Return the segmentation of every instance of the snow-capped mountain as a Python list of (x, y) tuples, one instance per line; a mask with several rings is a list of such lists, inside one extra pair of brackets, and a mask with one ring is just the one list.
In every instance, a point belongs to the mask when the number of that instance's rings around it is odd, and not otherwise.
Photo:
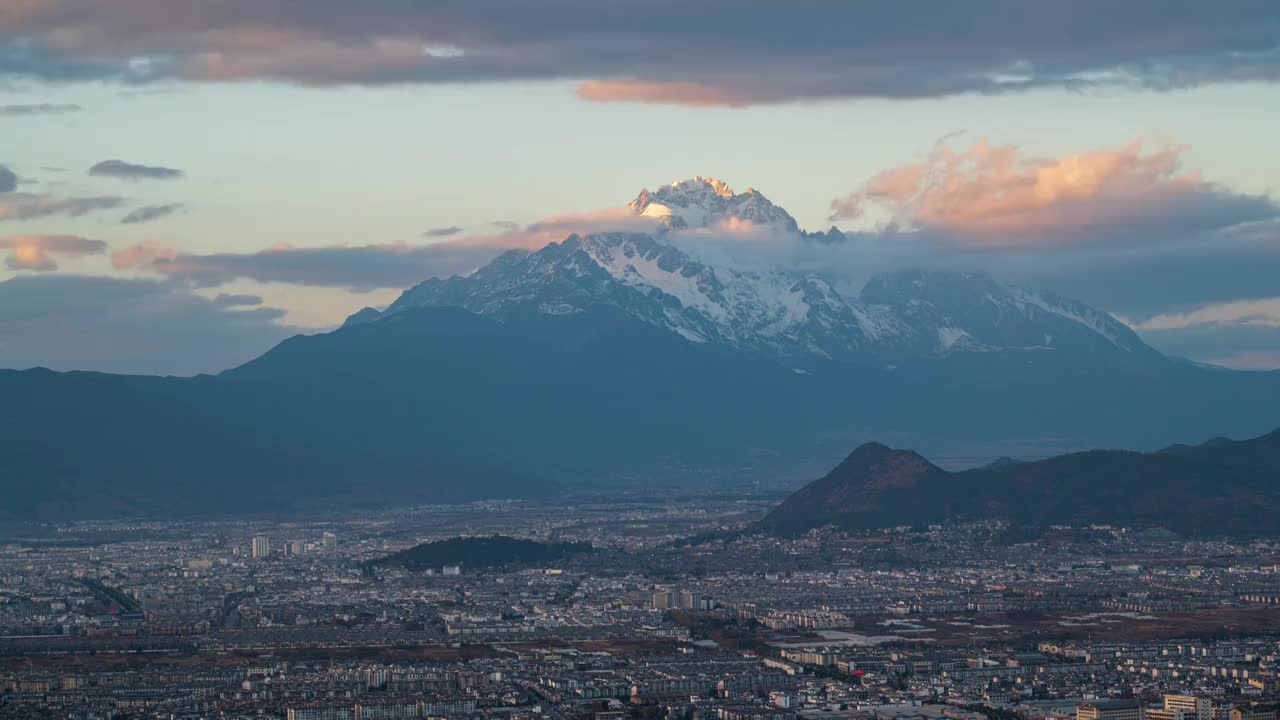
[(758, 273), (706, 265), (674, 246), (644, 234), (617, 233), (575, 236), (531, 254), (508, 252), (470, 276), (429, 280), (405, 292), (383, 315), (392, 315), (407, 308), (429, 306), (460, 306), (480, 314), (503, 318), (531, 312), (551, 315), (577, 313), (599, 305), (610, 305), (653, 325), (664, 327), (696, 343), (715, 342), (783, 357), (811, 355), (843, 358), (855, 356), (872, 343), (870, 338), (894, 332), (895, 318), (877, 309), (862, 309), (841, 296), (819, 277), (780, 272)]
[[(383, 313), (367, 309), (350, 318), (349, 324), (370, 323), (414, 307), (459, 306), (481, 315), (510, 320), (530, 314), (557, 315), (580, 313), (597, 306), (612, 306), (634, 318), (671, 331), (695, 343), (717, 343), (802, 365), (805, 358), (893, 365), (920, 359), (989, 352), (1059, 352), (1077, 356), (1155, 360), (1161, 357), (1120, 321), (1079, 302), (1000, 283), (984, 273), (940, 272), (902, 272), (874, 277), (856, 298), (844, 296), (820, 276), (781, 270), (757, 271), (710, 265), (673, 243), (666, 234), (606, 233), (570, 237), (532, 253), (511, 250), (470, 275), (428, 280), (407, 291)], [(752, 190), (736, 195), (720, 180), (696, 178), (641, 194), (630, 206), (634, 212), (661, 218), (673, 230), (710, 226), (731, 219), (769, 225), (789, 233), (801, 233), (793, 217)]]
[(823, 242), (844, 241), (844, 236), (834, 226), (825, 232), (808, 232), (801, 230), (796, 220), (787, 211), (773, 203), (757, 190), (749, 187), (744, 193), (736, 193), (723, 181), (715, 178), (696, 176), (690, 179), (671, 183), (654, 191), (644, 190), (626, 206), (633, 214), (657, 219), (666, 227), (676, 230), (713, 228), (725, 223), (765, 226), (779, 234), (788, 234)]

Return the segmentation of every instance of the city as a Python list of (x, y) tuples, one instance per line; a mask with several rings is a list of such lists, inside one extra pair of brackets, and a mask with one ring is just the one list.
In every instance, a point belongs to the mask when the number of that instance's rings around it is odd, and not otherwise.
[[(998, 521), (850, 532), (824, 528), (790, 539), (745, 532), (770, 504), (760, 497), (683, 503), (621, 501), (562, 506), (510, 501), (280, 521), (94, 522), (33, 526), (40, 536), (0, 544), (0, 718), (173, 718), (645, 717), (700, 718), (1020, 718), (1256, 720), (1275, 717), (1280, 689), (1280, 541), (1182, 540), (1166, 532), (1115, 527), (1060, 527), (1029, 543)], [(401, 550), (461, 535), (591, 544), (591, 549), (547, 564), (445, 565), (412, 570), (369, 563)]]

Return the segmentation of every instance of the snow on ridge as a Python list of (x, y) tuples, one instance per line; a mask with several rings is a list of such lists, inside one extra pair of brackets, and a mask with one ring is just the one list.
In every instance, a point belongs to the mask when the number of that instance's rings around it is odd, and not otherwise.
[(959, 328), (942, 326), (937, 328), (936, 332), (938, 337), (938, 342), (942, 349), (946, 350), (950, 349), (962, 340), (969, 337), (968, 332)]
[(1120, 338), (1113, 327), (1107, 321), (1112, 319), (1103, 313), (1086, 308), (1087, 313), (1081, 312), (1074, 308), (1068, 307), (1066, 302), (1051, 302), (1041, 294), (1020, 288), (1010, 287), (1009, 289), (1015, 300), (1037, 307), (1046, 312), (1072, 321), (1082, 325), (1105, 338), (1115, 346), (1127, 352), (1132, 352), (1132, 348)]
[[(775, 336), (787, 334), (809, 318), (810, 309), (797, 276), (781, 272), (750, 272), (704, 265), (674, 246), (653, 241), (652, 246), (642, 247), (631, 237), (615, 235), (585, 237), (582, 246), (587, 255), (620, 282), (647, 293), (659, 292), (674, 299), (682, 308), (695, 311), (717, 326), (721, 335), (727, 339), (740, 340), (754, 335)], [(683, 321), (673, 318), (671, 324), (683, 327)]]

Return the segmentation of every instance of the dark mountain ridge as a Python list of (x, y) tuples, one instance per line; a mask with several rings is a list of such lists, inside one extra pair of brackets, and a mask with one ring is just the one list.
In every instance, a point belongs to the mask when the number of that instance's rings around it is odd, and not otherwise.
[(1275, 424), (1280, 398), (1280, 374), (1213, 371), (1177, 364), (1086, 365), (1056, 353), (968, 353), (922, 358), (889, 369), (814, 358), (799, 372), (794, 364), (716, 343), (696, 343), (610, 306), (591, 306), (571, 314), (518, 313), (500, 321), (457, 308), (426, 307), (319, 335), (295, 337), (240, 368), (215, 376), (169, 378), (0, 370), (1, 487), (7, 492), (0, 519), (59, 518), (285, 512), (316, 508), (545, 495), (575, 484), (681, 483), (685, 477), (798, 479), (839, 456), (841, 446), (874, 433), (988, 446), (1049, 438), (1060, 448), (1105, 444), (1155, 448), (1173, 439), (1222, 434), (1245, 436)]
[(1133, 527), (1160, 527), (1190, 536), (1230, 535), (1248, 537), (1280, 533), (1280, 430), (1266, 435), (1238, 442), (1218, 440), (1194, 447), (1186, 446), (1150, 453), (1116, 450), (1098, 450), (1069, 454), (1034, 462), (994, 465), (955, 473), (944, 471), (913, 452), (873, 444), (863, 445), (827, 475), (792, 494), (760, 523), (762, 528), (781, 533), (796, 533), (827, 525), (853, 530), (969, 519), (1001, 518), (1025, 526), (1104, 524)]

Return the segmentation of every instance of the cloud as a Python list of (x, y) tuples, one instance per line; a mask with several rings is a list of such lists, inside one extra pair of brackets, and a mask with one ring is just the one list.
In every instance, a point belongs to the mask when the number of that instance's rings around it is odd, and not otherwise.
[(1216, 320), (1172, 327), (1154, 327), (1138, 330), (1143, 340), (1164, 353), (1224, 367), (1253, 370), (1280, 369), (1280, 324), (1276, 315), (1242, 322)]
[(1144, 320), (1128, 322), (1136, 330), (1171, 330), (1211, 324), (1237, 324), (1261, 327), (1280, 328), (1280, 297), (1209, 304), (1188, 311), (1158, 314)]
[(58, 269), (54, 256), (66, 256), (73, 257), (102, 254), (107, 250), (106, 242), (70, 235), (22, 235), (20, 236), (0, 236), (0, 250), (11, 251), (4, 264), (10, 270), (51, 271)]
[(45, 194), (19, 193), (0, 194), (0, 221), (11, 220), (31, 220), (56, 216), (79, 217), (93, 212), (120, 208), (126, 204), (125, 199), (117, 196), (91, 196), (62, 198)]
[(743, 107), (758, 103), (777, 102), (783, 100), (783, 96), (765, 95), (696, 82), (658, 82), (633, 79), (616, 79), (612, 80), (592, 80), (581, 83), (576, 90), (579, 98), (595, 102), (619, 102), (653, 104), (674, 104), (692, 107)]
[(116, 270), (136, 270), (161, 274), (185, 281), (200, 287), (215, 287), (242, 279), (265, 283), (284, 283), (364, 290), (379, 288), (406, 288), (431, 277), (470, 273), (507, 248), (487, 244), (450, 242), (421, 245), (396, 244), (305, 248), (278, 246), (252, 253), (225, 253), (197, 254), (180, 252), (174, 248), (143, 244), (131, 246), (113, 254), (112, 261)]
[(888, 230), (919, 230), (950, 242), (982, 247), (1010, 247), (1078, 243), (1135, 243), (1164, 241), (1168, 236), (1213, 231), (1280, 217), (1280, 205), (1270, 197), (1236, 193), (1203, 180), (1197, 172), (1183, 171), (1181, 160), (1185, 147), (1164, 145), (1150, 149), (1141, 140), (1116, 148), (1088, 151), (1055, 158), (1034, 157), (1015, 146), (993, 146), (981, 140), (961, 152), (941, 144), (925, 160), (896, 167), (877, 174), (856, 191), (832, 202), (832, 220), (857, 220), (880, 211), (888, 213)]
[(452, 237), (461, 234), (464, 229), (458, 226), (449, 226), (447, 227), (433, 228), (423, 232), (423, 237), (430, 238)]
[(263, 300), (260, 296), (247, 294), (229, 294), (223, 293), (217, 295), (212, 302), (215, 307), (222, 308), (245, 307), (257, 307), (263, 305)]
[(184, 173), (180, 170), (166, 167), (144, 165), (131, 163), (116, 159), (101, 161), (90, 168), (89, 173), (92, 176), (132, 180), (140, 180), (144, 179), (163, 180), (177, 179), (183, 177)]
[(152, 272), (176, 278), (199, 287), (217, 287), (237, 280), (344, 288), (362, 291), (377, 289), (404, 289), (432, 277), (445, 277), (473, 272), (503, 252), (511, 250), (536, 250), (575, 233), (655, 230), (659, 222), (651, 218), (636, 216), (623, 207), (594, 213), (552, 216), (523, 228), (511, 222), (509, 230), (493, 234), (468, 236), (441, 242), (418, 244), (398, 243), (351, 246), (301, 247), (278, 245), (254, 253), (184, 253), (172, 247), (142, 242), (112, 253), (113, 266), (118, 270)]
[(0, 105), (0, 117), (24, 117), (48, 115), (59, 115), (79, 112), (83, 109), (80, 105), (70, 104), (38, 103), (40, 104), (12, 104)]
[(1156, 314), (1142, 320), (1124, 319), (1148, 343), (1169, 354), (1221, 366), (1249, 370), (1280, 369), (1280, 297), (1264, 298), (1213, 303), (1188, 308), (1184, 310)]
[(237, 3), (209, 0), (29, 0), (0, 8), (0, 75), (59, 81), (106, 79), (134, 83), (177, 79), (197, 82), (278, 81), (310, 85), (454, 83), (563, 79), (581, 81), (579, 96), (592, 101), (656, 102), (700, 106), (727, 106), (847, 97), (914, 98), (969, 93), (1008, 93), (1043, 87), (1074, 88), (1101, 86), (1165, 90), (1222, 82), (1275, 81), (1280, 75), (1276, 38), (1280, 31), (1280, 7), (1270, 0), (1238, 0), (1226, 3), (1084, 0), (1070, 3), (991, 0), (940, 4), (923, 0), (863, 0), (856, 2), (749, 0), (652, 0), (642, 3), (601, 3), (597, 0), (351, 3), (347, 0), (261, 0)]
[(167, 204), (152, 206), (144, 206), (131, 211), (120, 220), (121, 224), (137, 224), (149, 222), (168, 216), (183, 209), (184, 205), (180, 203)]
[(210, 300), (164, 281), (68, 275), (18, 276), (0, 283), (0, 367), (20, 369), (39, 366), (60, 370), (84, 369), (120, 373), (188, 375), (221, 371), (252, 359), (296, 331), (278, 323), (284, 312), (241, 298), (231, 303)]
[(1280, 351), (1274, 352), (1249, 352), (1216, 358), (1209, 363), (1239, 370), (1248, 370), (1261, 371), (1280, 370)]
[(18, 176), (7, 167), (0, 165), (0, 193), (9, 193), (15, 191), (18, 186)]
[(519, 224), (511, 221), (503, 220), (494, 220), (489, 223), (492, 226), (508, 232), (517, 230), (519, 228)]

